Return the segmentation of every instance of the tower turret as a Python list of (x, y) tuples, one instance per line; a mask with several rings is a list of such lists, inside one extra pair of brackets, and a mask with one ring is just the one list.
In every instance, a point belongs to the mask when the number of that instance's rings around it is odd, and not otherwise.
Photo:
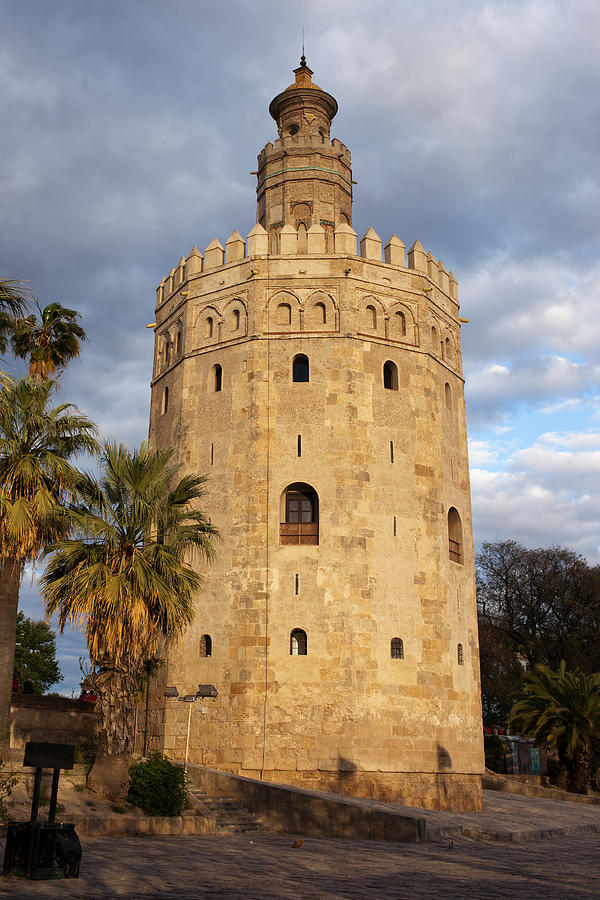
[(270, 234), (270, 252), (278, 253), (281, 228), (292, 225), (298, 232), (300, 252), (307, 252), (305, 234), (312, 225), (320, 225), (326, 232), (326, 251), (333, 252), (333, 233), (336, 225), (352, 223), (352, 180), (350, 152), (337, 138), (330, 141), (331, 122), (338, 110), (336, 99), (312, 81), (313, 71), (309, 68), (303, 54), (299, 67), (294, 70), (295, 82), (271, 101), (268, 111), (277, 123), (279, 137), (274, 144), (268, 143), (258, 157), (257, 220)]

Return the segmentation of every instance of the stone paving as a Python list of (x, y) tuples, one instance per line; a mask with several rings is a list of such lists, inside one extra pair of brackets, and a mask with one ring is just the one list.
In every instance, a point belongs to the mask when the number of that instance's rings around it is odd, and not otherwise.
[(293, 838), (286, 835), (260, 834), (223, 837), (134, 837), (123, 839), (98, 838), (85, 840), (81, 878), (64, 881), (33, 882), (0, 877), (0, 897), (23, 898), (59, 898), (65, 900), (142, 900), (153, 897), (162, 900), (312, 900), (399, 898), (524, 898), (528, 900), (600, 898), (600, 834), (582, 835), (509, 845), (458, 838), (419, 845), (357, 841), (306, 839), (300, 847), (292, 848)]
[[(299, 847), (293, 835), (260, 833), (212, 837), (124, 837), (83, 838), (83, 855), (80, 879), (35, 882), (0, 876), (0, 898), (58, 898), (66, 900), (193, 900), (322, 900), (388, 898), (520, 898), (526, 900), (600, 898), (600, 808), (486, 792), (486, 810), (484, 814), (426, 812), (429, 828), (435, 839), (420, 845), (401, 843), (305, 838)], [(476, 840), (459, 834), (442, 836), (444, 828), (472, 827), (478, 822), (489, 840)], [(545, 840), (531, 839), (561, 830), (564, 834)], [(588, 833), (571, 833), (576, 828), (586, 829)]]

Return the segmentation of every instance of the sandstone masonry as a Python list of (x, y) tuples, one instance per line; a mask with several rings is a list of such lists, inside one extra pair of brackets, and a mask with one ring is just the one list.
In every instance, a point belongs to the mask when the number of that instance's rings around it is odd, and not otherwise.
[[(193, 626), (170, 652), (163, 680), (190, 694), (201, 683), (215, 683), (220, 697), (192, 711), (191, 761), (256, 778), (440, 808), (480, 809), (483, 760), (471, 515), (457, 283), (451, 272), (416, 240), (408, 250), (395, 234), (385, 244), (371, 227), (359, 243), (352, 227), (352, 180), (349, 150), (329, 135), (337, 101), (315, 85), (303, 57), (293, 84), (270, 103), (280, 136), (259, 154), (257, 224), (245, 239), (235, 230), (223, 246), (215, 237), (202, 254), (195, 246), (158, 285), (150, 437), (153, 448), (172, 448), (185, 469), (210, 476), (204, 506), (222, 536), (215, 565), (208, 572)], [(157, 696), (153, 721), (158, 743), (170, 756), (183, 757), (188, 711)]]

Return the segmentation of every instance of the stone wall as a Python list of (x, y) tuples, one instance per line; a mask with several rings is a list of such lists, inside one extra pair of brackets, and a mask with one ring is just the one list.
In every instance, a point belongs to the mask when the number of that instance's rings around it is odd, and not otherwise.
[(93, 735), (98, 727), (93, 704), (83, 700), (73, 700), (61, 697), (13, 693), (11, 698), (10, 721), (10, 748), (24, 748), (26, 741), (46, 741), (60, 743), (76, 743)]

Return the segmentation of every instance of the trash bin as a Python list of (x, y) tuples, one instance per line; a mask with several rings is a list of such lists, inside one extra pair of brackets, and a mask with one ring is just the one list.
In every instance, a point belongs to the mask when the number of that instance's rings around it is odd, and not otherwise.
[(3, 872), (4, 876), (9, 874), (36, 879), (44, 879), (78, 877), (81, 854), (81, 846), (73, 824), (28, 822), (8, 822)]

